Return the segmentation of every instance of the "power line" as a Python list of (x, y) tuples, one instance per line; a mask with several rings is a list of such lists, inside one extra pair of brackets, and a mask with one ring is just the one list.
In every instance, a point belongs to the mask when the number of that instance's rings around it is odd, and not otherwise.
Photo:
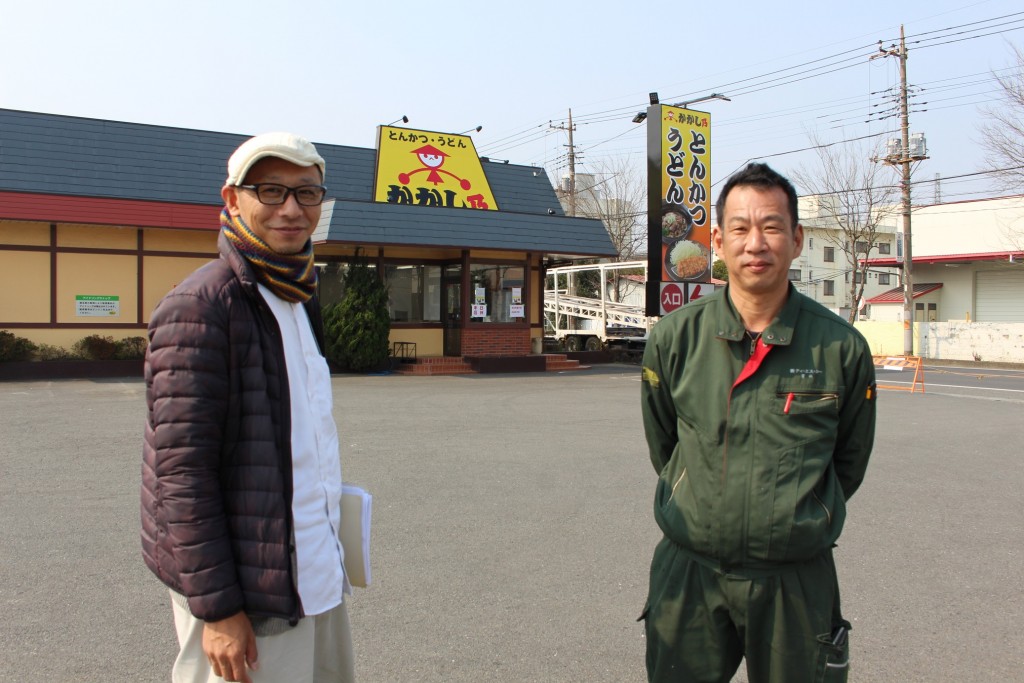
[[(730, 90), (734, 85), (740, 88), (733, 96), (756, 93), (810, 80), (857, 66), (874, 46), (865, 45), (748, 77), (725, 82), (711, 89), (716, 90)], [(1024, 11), (997, 17), (950, 26), (909, 36), (917, 42), (916, 50), (982, 38), (1024, 28), (1016, 24), (1024, 20)], [(859, 107), (849, 106), (859, 100), (859, 96), (786, 108), (773, 112), (761, 112), (758, 116), (768, 119), (817, 112), (815, 119), (834, 127), (862, 122), (864, 115), (858, 115)], [(492, 155), (535, 143), (547, 138), (549, 131), (540, 129), (551, 122), (525, 128), (490, 143), (484, 148)], [(599, 110), (587, 113), (574, 112), (574, 123), (579, 126), (594, 125), (611, 122), (643, 105), (635, 105)], [(993, 77), (978, 80), (979, 73), (933, 81), (923, 84), (925, 90), (963, 90), (973, 86), (991, 84)], [(932, 97), (932, 110), (939, 110), (978, 104), (972, 99), (992, 94), (990, 89), (963, 95), (936, 99)], [(610, 143), (631, 135), (630, 129), (590, 144), (580, 144), (589, 154), (603, 156), (601, 149)], [(775, 158), (816, 148), (802, 146), (791, 150), (754, 157), (760, 159)], [(752, 116), (716, 122), (718, 127), (743, 125), (756, 117)], [(890, 133), (882, 132), (829, 144), (837, 144), (858, 139), (878, 138)], [(663, 101), (685, 99), (688, 95), (662, 97)], [(783, 124), (775, 129), (782, 131), (796, 129)], [(887, 119), (876, 115), (872, 120), (883, 121)], [(640, 127), (635, 134), (639, 137), (644, 133)], [(766, 129), (762, 128), (757, 132), (763, 137)], [(875, 91), (871, 95), (881, 94), (886, 91)], [(557, 159), (543, 164), (558, 163)], [(610, 155), (620, 150), (612, 149)]]

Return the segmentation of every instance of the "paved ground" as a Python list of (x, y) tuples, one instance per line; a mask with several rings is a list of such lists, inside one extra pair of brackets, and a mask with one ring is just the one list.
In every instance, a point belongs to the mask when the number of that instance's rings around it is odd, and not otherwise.
[[(351, 603), (360, 678), (363, 683), (581, 681), (620, 683), (644, 680), (642, 631), (635, 621), (644, 600), (648, 559), (658, 536), (650, 511), (654, 482), (638, 419), (636, 367), (610, 366), (567, 374), (451, 377), (335, 377), (345, 476), (374, 492), (374, 586), (357, 592)], [(876, 454), (862, 490), (851, 503), (850, 518), (837, 554), (847, 615), (855, 623), (853, 682), (1023, 681), (1024, 469), (1019, 464), (1024, 403), (1012, 393), (991, 399), (883, 392)], [(166, 593), (140, 562), (137, 502), (143, 394), (141, 381), (0, 382), (0, 681), (63, 680), (79, 682), (166, 681), (175, 647)]]

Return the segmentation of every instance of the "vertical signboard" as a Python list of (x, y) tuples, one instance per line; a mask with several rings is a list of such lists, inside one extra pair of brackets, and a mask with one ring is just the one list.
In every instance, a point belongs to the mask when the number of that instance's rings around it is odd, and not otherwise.
[[(708, 113), (664, 105), (651, 105), (647, 115), (648, 189), (648, 264), (647, 315), (664, 315), (674, 308), (671, 303), (666, 308), (662, 298), (665, 283), (707, 283), (711, 280), (710, 133), (710, 117)], [(669, 292), (683, 292), (686, 287), (680, 286)]]

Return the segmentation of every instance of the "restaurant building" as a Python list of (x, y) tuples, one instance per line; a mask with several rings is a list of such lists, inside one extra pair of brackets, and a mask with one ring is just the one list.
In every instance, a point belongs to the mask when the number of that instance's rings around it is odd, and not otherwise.
[[(323, 305), (340, 301), (344, 271), (356, 256), (368, 259), (388, 287), (392, 342), (401, 342), (402, 353), (426, 357), (517, 357), (539, 352), (543, 329), (544, 270), (554, 263), (615, 256), (611, 241), (600, 220), (565, 216), (544, 169), (478, 157), (470, 137), (380, 126), (377, 150), (314, 142), (327, 164), (328, 197), (313, 239)], [(190, 272), (217, 255), (216, 242), (227, 158), (250, 134), (232, 134), (0, 109), (0, 328), (39, 343), (68, 347), (86, 335), (101, 334), (118, 338), (142, 335), (157, 302)]]

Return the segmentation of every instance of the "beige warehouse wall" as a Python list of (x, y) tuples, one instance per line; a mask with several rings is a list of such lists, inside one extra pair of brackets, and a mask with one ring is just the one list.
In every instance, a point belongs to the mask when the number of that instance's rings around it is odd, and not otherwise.
[(50, 232), (48, 224), (13, 221), (0, 221), (0, 244), (32, 246), (48, 246), (50, 241)]
[(50, 253), (4, 251), (0, 250), (0, 319), (0, 323), (48, 323), (50, 319)]
[(191, 273), (212, 259), (205, 257), (190, 258), (180, 257), (168, 257), (146, 256), (143, 262), (143, 321), (148, 323), (151, 313), (162, 298)]
[(417, 356), (443, 356), (443, 329), (399, 329), (391, 328), (389, 338), (390, 342), (400, 341), (417, 343), (416, 350)]
[(143, 242), (144, 250), (150, 251), (200, 252), (213, 255), (217, 253), (217, 239), (219, 234), (218, 230), (202, 231), (171, 230), (157, 229), (148, 229), (144, 231)]
[[(136, 312), (137, 304), (137, 260), (136, 256), (81, 254), (62, 253), (57, 255), (57, 323), (97, 323), (101, 321), (109, 323), (138, 323)], [(119, 296), (119, 314), (100, 318), (76, 315), (76, 295)]]
[(59, 247), (99, 248), (106, 249), (125, 249), (134, 250), (138, 247), (137, 240), (138, 230), (134, 228), (68, 224), (59, 224), (57, 228), (57, 243)]
[(873, 355), (902, 355), (904, 348), (904, 330), (902, 322), (894, 321), (870, 321), (860, 320), (855, 325), (856, 329), (867, 339)]

